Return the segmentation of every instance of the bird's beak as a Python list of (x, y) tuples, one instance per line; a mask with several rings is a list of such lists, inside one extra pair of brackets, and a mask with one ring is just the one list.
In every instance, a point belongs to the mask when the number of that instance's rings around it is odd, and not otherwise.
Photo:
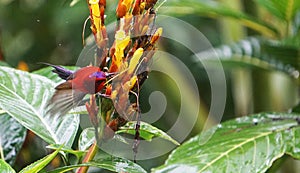
[(113, 76), (118, 74), (118, 72), (108, 73), (106, 71), (105, 75), (107, 79), (108, 78), (113, 77)]

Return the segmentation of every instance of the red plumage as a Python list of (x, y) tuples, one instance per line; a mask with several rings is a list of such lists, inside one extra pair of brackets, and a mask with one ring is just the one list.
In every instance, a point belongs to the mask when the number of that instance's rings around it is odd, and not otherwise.
[[(105, 84), (107, 77), (112, 75), (102, 71), (99, 67), (90, 66), (82, 68), (71, 74), (67, 77), (65, 82), (62, 83), (55, 87), (56, 90), (49, 103), (48, 104), (48, 108), (47, 113), (50, 113), (52, 115), (57, 114), (64, 115), (73, 108), (79, 105), (82, 100), (86, 94), (94, 94), (100, 92), (103, 88)], [(56, 69), (53, 72), (61, 74), (68, 70), (62, 68), (62, 67), (58, 66), (50, 65)]]
[(106, 76), (105, 72), (102, 72), (99, 67), (88, 66), (80, 69), (73, 74), (73, 79), (71, 80), (66, 81), (70, 83), (71, 83), (72, 89), (78, 90), (84, 93), (89, 94), (94, 94), (100, 92), (104, 86), (104, 84), (106, 81)]

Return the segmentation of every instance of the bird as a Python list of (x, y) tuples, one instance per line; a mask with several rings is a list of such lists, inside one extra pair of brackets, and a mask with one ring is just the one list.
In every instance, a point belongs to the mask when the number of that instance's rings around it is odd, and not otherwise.
[(107, 79), (111, 77), (115, 73), (110, 73), (102, 71), (99, 67), (93, 66), (87, 66), (80, 69), (74, 72), (57, 65), (47, 64), (54, 68), (52, 72), (56, 73), (62, 79), (66, 81), (60, 84), (55, 87), (55, 91), (52, 97), (49, 101), (47, 105), (48, 110), (46, 112), (51, 115), (59, 114), (60, 115), (64, 115), (70, 111), (73, 108), (79, 105), (83, 99), (87, 94), (95, 94), (100, 92), (104, 89)]

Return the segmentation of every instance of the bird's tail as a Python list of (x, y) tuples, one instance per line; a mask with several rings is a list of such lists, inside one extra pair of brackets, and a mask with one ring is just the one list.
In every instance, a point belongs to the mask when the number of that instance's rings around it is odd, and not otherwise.
[(47, 63), (41, 63), (39, 64), (44, 64), (50, 66), (54, 68), (52, 71), (53, 72), (57, 74), (58, 74), (58, 75), (61, 79), (68, 80), (73, 78), (73, 74), (74, 72), (65, 68), (61, 66), (51, 64)]

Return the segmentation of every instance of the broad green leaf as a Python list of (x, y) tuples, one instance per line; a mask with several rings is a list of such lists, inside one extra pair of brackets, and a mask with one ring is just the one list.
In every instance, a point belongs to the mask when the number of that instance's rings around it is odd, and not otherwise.
[(87, 166), (100, 168), (108, 170), (115, 172), (120, 172), (139, 173), (146, 173), (146, 172), (142, 167), (135, 163), (129, 160), (121, 158), (116, 158), (112, 156), (108, 156), (108, 157), (102, 159), (98, 159), (90, 162), (76, 165), (62, 167), (48, 172), (49, 173), (61, 173), (73, 170), (73, 169), (78, 168), (83, 166)]
[[(288, 154), (298, 159), (300, 155), (300, 138), (299, 114), (277, 113), (262, 113), (251, 116), (247, 116), (226, 122), (214, 127), (210, 130), (192, 138), (173, 151), (165, 163), (165, 164), (157, 168), (153, 169), (153, 172), (199, 172), (264, 172), (269, 168), (275, 160), (281, 157), (285, 154)], [(211, 138), (209, 135), (212, 133)]]
[(277, 29), (273, 26), (261, 20), (252, 17), (242, 12), (233, 9), (215, 1), (202, 1), (186, 0), (183, 0), (179, 1), (167, 1), (167, 2), (164, 8), (160, 10), (160, 13), (177, 14), (187, 14), (195, 13), (200, 15), (204, 15), (210, 17), (216, 18), (223, 17), (228, 17), (234, 19), (238, 21), (245, 26), (255, 30), (265, 35), (272, 36), (278, 36), (279, 33)]
[(3, 173), (15, 173), (15, 170), (12, 168), (11, 167), (9, 164), (4, 161), (5, 160), (0, 159), (0, 172)]
[(46, 156), (43, 158), (29, 165), (20, 171), (20, 173), (29, 173), (38, 172), (40, 171), (52, 161), (58, 153), (59, 153), (60, 149), (57, 149), (57, 150), (50, 154), (51, 155)]
[[(145, 122), (140, 122), (140, 128), (139, 133), (140, 131), (140, 137), (146, 140), (151, 141), (154, 137), (158, 137), (169, 141), (175, 144), (176, 145), (180, 145), (179, 143), (167, 134), (161, 130)], [(79, 144), (78, 142), (79, 149), (80, 151), (84, 151), (88, 149), (93, 143), (95, 140), (95, 133), (94, 128), (87, 128), (82, 131), (82, 132), (79, 138)], [(116, 134), (125, 133), (134, 135), (135, 133), (135, 126), (136, 122), (135, 121), (131, 121), (126, 124), (117, 131), (115, 136), (114, 137), (115, 139), (124, 143), (124, 145), (128, 144), (126, 140), (121, 136)]]
[(298, 70), (300, 69), (300, 61), (299, 63), (300, 56), (300, 52), (299, 47), (295, 47), (287, 46), (280, 42), (272, 41), (268, 41), (270, 42), (265, 42), (261, 45), (262, 53), (265, 55), (263, 56), (268, 56), (276, 61), (278, 61), (282, 64), (284, 65), (288, 65), (294, 67)]
[(4, 157), (5, 161), (11, 165), (13, 165), (14, 162), (22, 146), (25, 139), (27, 129), (25, 128), (9, 115), (6, 113), (2, 114), (0, 114), (0, 144), (3, 150)]
[(255, 0), (258, 4), (264, 7), (272, 14), (282, 20), (289, 21), (287, 22), (291, 21), (298, 9), (299, 11), (300, 7), (300, 1), (298, 0)]
[(72, 146), (79, 124), (79, 119), (78, 115), (67, 115), (59, 117), (52, 116), (52, 117), (45, 115), (45, 106), (51, 97), (54, 90), (54, 83), (50, 80), (42, 76), (21, 71), (6, 67), (0, 67), (0, 108), (5, 111), (25, 127), (29, 129), (46, 141), (51, 144), (55, 143), (60, 144), (64, 143), (67, 146)]
[(70, 7), (72, 7), (78, 3), (79, 2), (81, 1), (79, 0), (72, 0), (70, 4)]
[[(88, 150), (90, 146), (94, 143), (95, 139), (95, 129), (93, 128), (87, 128), (83, 130), (79, 138), (78, 145), (80, 151), (84, 151)], [(119, 141), (125, 144), (129, 144), (128, 143), (123, 137), (119, 135), (115, 135), (114, 138), (115, 139), (118, 141)]]
[(84, 129), (80, 135), (78, 142), (78, 146), (80, 151), (85, 151), (94, 143), (95, 139), (95, 133), (94, 128), (87, 128), (85, 129)]
[(48, 145), (46, 148), (57, 150), (60, 149), (60, 151), (62, 151), (66, 153), (69, 153), (74, 155), (78, 158), (80, 158), (82, 156), (87, 152), (84, 151), (74, 150), (70, 147), (65, 146), (61, 147), (60, 145), (56, 144), (50, 144), (52, 145)]
[[(159, 129), (145, 122), (140, 122), (140, 127), (139, 134), (140, 132), (140, 137), (146, 140), (150, 141), (155, 137), (159, 137), (169, 141), (175, 144), (176, 145), (180, 145), (180, 144), (166, 133)], [(123, 126), (116, 132), (117, 134), (122, 133), (126, 133), (134, 135), (135, 133), (135, 129), (136, 121), (132, 121), (127, 123)]]
[(76, 107), (71, 110), (70, 110), (69, 114), (81, 114), (88, 115), (88, 113), (86, 109), (85, 104), (84, 106), (80, 106)]
[[(64, 81), (64, 80), (60, 78), (57, 74), (52, 72), (53, 68), (54, 67), (47, 67), (40, 69), (32, 72), (32, 73), (40, 75), (46, 77), (52, 81), (56, 83), (59, 83)], [(70, 70), (74, 71), (78, 69), (78, 67), (72, 66), (61, 66), (63, 67)]]
[(9, 66), (9, 64), (5, 63), (7, 62), (1, 61), (0, 62), (0, 66)]
[(298, 59), (300, 59), (300, 51), (295, 47), (287, 46), (283, 43), (276, 41), (272, 41), (266, 40), (262, 38), (252, 37), (247, 38), (238, 42), (227, 45), (223, 45), (219, 47), (209, 50), (204, 51), (199, 53), (194, 57), (196, 62), (207, 61), (205, 62), (212, 65), (216, 62), (221, 61), (225, 68), (240, 67), (254, 68), (269, 70), (275, 70), (284, 72), (296, 78), (300, 75), (298, 71), (300, 66)]

